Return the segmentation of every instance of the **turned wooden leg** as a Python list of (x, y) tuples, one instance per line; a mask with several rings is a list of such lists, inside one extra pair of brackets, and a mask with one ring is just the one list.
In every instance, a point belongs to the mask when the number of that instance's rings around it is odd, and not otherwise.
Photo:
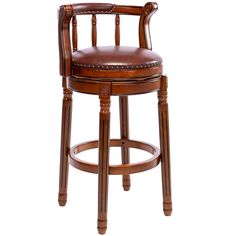
[(161, 159), (162, 175), (163, 197), (163, 207), (164, 213), (166, 216), (170, 216), (172, 212), (171, 188), (171, 183), (170, 162), (169, 137), (169, 126), (168, 113), (167, 92), (167, 78), (166, 76), (162, 76), (161, 81), (161, 87), (159, 91), (158, 92), (158, 98), (159, 100), (158, 104), (159, 112), (159, 123), (160, 141)]
[(62, 115), (61, 136), (61, 141), (60, 162), (60, 167), (59, 186), (59, 190), (58, 201), (60, 206), (64, 206), (66, 204), (67, 198), (67, 193), (68, 173), (68, 154), (70, 146), (71, 126), (72, 105), (72, 92), (66, 88), (66, 79), (67, 78), (63, 77), (63, 94), (64, 92), (62, 111)]
[(108, 193), (108, 188), (109, 166), (109, 159), (110, 127), (110, 83), (105, 83), (100, 85), (100, 92), (99, 96), (100, 100), (100, 116), (99, 139), (99, 152), (98, 187), (98, 219), (97, 226), (99, 234), (105, 234), (107, 227), (107, 215)]
[[(129, 139), (129, 125), (128, 106), (128, 96), (121, 96), (119, 97), (120, 115), (120, 127), (121, 139), (125, 140), (122, 142), (124, 145), (126, 140)], [(129, 164), (130, 162), (130, 157), (129, 148), (128, 148), (124, 146), (122, 148), (121, 146), (122, 164)], [(130, 175), (123, 175), (122, 181), (123, 183), (123, 188), (125, 191), (129, 191), (130, 187)]]

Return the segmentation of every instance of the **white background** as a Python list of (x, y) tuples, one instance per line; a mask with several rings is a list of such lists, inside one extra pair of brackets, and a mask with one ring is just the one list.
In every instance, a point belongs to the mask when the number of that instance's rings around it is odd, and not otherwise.
[[(150, 171), (132, 176), (132, 186), (130, 192), (122, 192), (120, 176), (110, 176), (108, 236), (133, 235), (191, 236), (200, 235), (236, 235), (235, 220), (236, 203), (235, 164), (236, 128), (235, 83), (236, 27), (235, 0), (201, 0), (196, 1), (183, 0), (158, 0), (159, 10), (152, 18), (151, 26), (153, 49), (163, 57), (165, 72), (169, 77), (169, 96), (173, 200), (173, 216), (165, 217), (162, 212), (162, 200), (160, 166)], [(58, 67), (57, 21), (57, 7), (71, 1), (36, 1), (22, 0), (1, 2), (0, 27), (1, 25), (0, 48), (1, 69), (0, 74), (1, 83), (0, 102), (1, 113), (0, 132), (0, 235), (8, 236), (17, 235), (31, 236), (54, 235), (60, 236), (97, 235), (96, 227), (97, 211), (97, 176), (70, 168), (68, 205), (62, 208), (57, 205), (61, 110), (62, 90)], [(158, 144), (157, 104), (156, 93), (130, 97), (131, 138)], [(97, 138), (99, 104), (96, 96), (82, 95), (75, 94), (74, 107), (72, 144)], [(121, 17), (122, 34), (121, 45), (137, 45), (137, 17)], [(114, 17), (107, 15), (105, 19), (98, 17), (99, 31), (98, 45), (113, 44)], [(79, 23), (79, 47), (90, 46), (90, 18), (84, 17)], [(112, 111), (111, 137), (118, 137), (119, 131), (117, 98), (112, 98)], [(114, 1), (118, 4), (143, 5), (145, 1)], [(112, 150), (110, 162), (119, 162), (119, 150)], [(141, 152), (132, 152), (133, 156), (132, 161), (137, 161), (147, 157)], [(90, 152), (92, 160), (96, 161), (96, 152)]]

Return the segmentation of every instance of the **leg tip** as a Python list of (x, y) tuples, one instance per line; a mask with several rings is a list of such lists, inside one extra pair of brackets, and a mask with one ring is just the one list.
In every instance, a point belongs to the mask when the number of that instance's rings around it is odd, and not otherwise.
[(130, 185), (123, 185), (124, 192), (125, 191), (129, 191), (130, 189)]
[(163, 207), (164, 215), (167, 216), (171, 216), (172, 212), (172, 202), (165, 202), (167, 203), (163, 203)]
[(65, 206), (67, 202), (67, 194), (60, 194), (59, 192), (58, 198), (58, 202), (60, 206)]
[(104, 235), (106, 233), (107, 227), (107, 220), (98, 220), (98, 224), (97, 222), (98, 226), (97, 225), (98, 232), (99, 234)]
[(127, 176), (123, 177), (123, 187), (124, 191), (129, 191), (131, 186), (131, 185), (130, 181), (131, 183), (130, 178), (129, 176), (127, 177), (125, 177)]
[(98, 228), (98, 232), (100, 235), (104, 235), (105, 234), (107, 229), (102, 228)]
[(171, 216), (172, 212), (172, 208), (171, 210), (164, 209), (163, 212), (164, 210), (164, 215), (167, 216)]
[(65, 200), (58, 200), (59, 205), (61, 206), (65, 206), (67, 201)]

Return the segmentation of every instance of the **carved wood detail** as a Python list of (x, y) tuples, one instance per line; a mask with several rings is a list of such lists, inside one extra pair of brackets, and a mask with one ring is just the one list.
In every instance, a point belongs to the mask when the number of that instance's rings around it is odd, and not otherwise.
[(151, 50), (152, 50), (152, 46), (150, 34), (149, 23), (152, 15), (157, 11), (158, 7), (157, 3), (151, 2), (147, 2), (143, 8), (143, 9), (142, 13), (140, 17), (139, 28), (139, 40), (140, 46), (141, 48), (145, 48)]
[(160, 143), (161, 157), (162, 175), (163, 197), (163, 207), (164, 213), (166, 216), (170, 216), (172, 212), (171, 190), (171, 179), (170, 158), (169, 136), (169, 120), (168, 113), (167, 92), (167, 78), (166, 76), (162, 76), (161, 81), (161, 86), (159, 91), (158, 92), (158, 97), (159, 103), (158, 101), (159, 117), (159, 125)]
[(120, 18), (119, 14), (116, 14), (115, 21), (115, 45), (118, 46), (120, 45)]
[(103, 114), (108, 114), (110, 109), (110, 103), (111, 87), (111, 83), (101, 83), (99, 89), (100, 106), (100, 113)]
[(67, 5), (65, 6), (61, 6), (59, 12), (58, 30), (59, 46), (60, 66), (60, 74), (63, 76), (70, 76), (71, 74), (71, 52), (70, 33), (70, 21), (73, 14), (73, 9), (71, 5)]
[(110, 137), (110, 101), (111, 87), (111, 83), (101, 83), (99, 88), (100, 108), (100, 114), (99, 137), (99, 154), (98, 177), (99, 182), (98, 185), (98, 219), (97, 224), (99, 234), (105, 234), (107, 227), (107, 215), (108, 193), (108, 188), (109, 166), (109, 159)]
[[(120, 119), (120, 131), (121, 139), (124, 141), (122, 142), (123, 146), (121, 148), (122, 164), (129, 164), (130, 162), (130, 152), (128, 147), (124, 145), (127, 141), (129, 138), (129, 117), (128, 100), (128, 96), (119, 96), (119, 101)], [(123, 188), (125, 191), (129, 191), (130, 187), (130, 175), (123, 175), (122, 182)]]
[(67, 198), (67, 193), (68, 173), (69, 166), (68, 165), (68, 161), (70, 146), (71, 127), (72, 107), (72, 91), (69, 90), (66, 86), (66, 79), (67, 78), (63, 77), (63, 91), (64, 97), (63, 95), (62, 116), (61, 137), (61, 141), (60, 162), (60, 169), (59, 184), (59, 188), (58, 201), (60, 206), (64, 206), (66, 204)]

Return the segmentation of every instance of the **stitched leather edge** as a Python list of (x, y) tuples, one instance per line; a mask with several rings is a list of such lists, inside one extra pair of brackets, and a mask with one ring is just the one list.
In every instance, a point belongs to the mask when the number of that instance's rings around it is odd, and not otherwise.
[(73, 15), (77, 15), (90, 14), (111, 14), (113, 11), (113, 9), (108, 11), (100, 10), (94, 11), (90, 10), (86, 11), (78, 11), (73, 14)]
[(132, 69), (130, 70), (134, 69), (134, 70), (138, 69), (142, 69), (156, 67), (160, 65), (161, 65), (162, 61), (160, 61), (158, 62), (146, 64), (134, 65), (105, 65), (89, 64), (77, 63), (73, 63), (73, 65), (78, 67), (85, 68), (89, 68), (103, 70), (108, 70), (125, 69)]
[(80, 3), (76, 4), (73, 4), (73, 14), (75, 15), (92, 14), (111, 14), (113, 12), (115, 5), (116, 4), (104, 3)]
[(76, 15), (91, 14), (111, 14), (113, 11), (116, 5), (114, 3), (111, 7), (111, 9), (107, 10), (83, 10), (75, 9), (73, 14), (74, 16)]

